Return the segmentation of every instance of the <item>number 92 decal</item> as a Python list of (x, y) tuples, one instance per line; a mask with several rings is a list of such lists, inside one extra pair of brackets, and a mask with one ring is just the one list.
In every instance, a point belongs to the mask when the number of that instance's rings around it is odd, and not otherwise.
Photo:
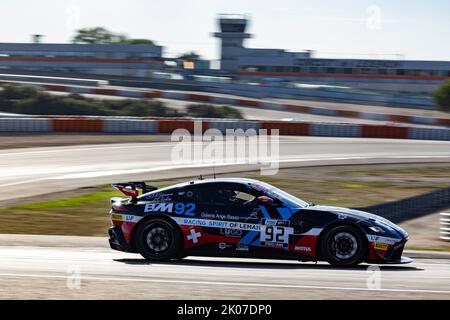
[(289, 235), (293, 234), (293, 228), (289, 227), (275, 226), (261, 226), (260, 233), (260, 240), (262, 244), (270, 243), (273, 244), (280, 244), (287, 245), (289, 242)]

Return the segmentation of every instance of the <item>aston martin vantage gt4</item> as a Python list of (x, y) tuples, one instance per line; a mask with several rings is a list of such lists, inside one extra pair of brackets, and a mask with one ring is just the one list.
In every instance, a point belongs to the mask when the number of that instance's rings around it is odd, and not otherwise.
[(142, 182), (119, 183), (112, 185), (125, 194), (128, 198), (112, 198), (110, 216), (113, 224), (109, 231), (111, 249), (141, 254), (144, 258), (154, 261), (165, 261), (183, 258), (187, 256), (207, 256), (284, 259), (293, 259), (303, 261), (326, 261), (335, 266), (352, 266), (363, 262), (370, 263), (407, 263), (413, 261), (401, 255), (408, 236), (404, 230), (386, 219), (366, 212), (344, 208), (310, 204), (270, 184), (251, 179), (237, 178), (221, 178), (217, 179), (200, 179), (159, 189)]

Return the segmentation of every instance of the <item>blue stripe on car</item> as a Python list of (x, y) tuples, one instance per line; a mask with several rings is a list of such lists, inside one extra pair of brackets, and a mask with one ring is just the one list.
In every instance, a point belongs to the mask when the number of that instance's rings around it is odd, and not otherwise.
[(266, 219), (271, 219), (269, 214), (264, 206), (260, 205), (259, 207), (261, 210), (261, 211)]
[(277, 208), (278, 211), (282, 218), (282, 219), (287, 220), (292, 216), (292, 214), (290, 210), (290, 209), (283, 207), (279, 207), (281, 208)]
[(259, 232), (257, 231), (250, 231), (238, 242), (241, 244), (250, 244), (251, 241), (257, 236)]

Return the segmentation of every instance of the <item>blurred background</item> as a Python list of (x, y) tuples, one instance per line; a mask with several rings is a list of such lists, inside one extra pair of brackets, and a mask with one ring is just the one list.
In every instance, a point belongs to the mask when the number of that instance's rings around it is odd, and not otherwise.
[[(162, 265), (151, 275), (146, 264), (109, 250), (106, 237), (109, 222), (110, 197), (122, 195), (111, 188), (110, 183), (129, 180), (146, 180), (161, 187), (212, 173), (213, 160), (200, 166), (175, 164), (171, 160), (171, 132), (181, 128), (193, 133), (195, 121), (203, 121), (202, 131), (216, 129), (225, 134), (226, 129), (278, 129), (280, 133), (280, 170), (275, 176), (262, 176), (256, 164), (215, 164), (218, 176), (244, 176), (266, 181), (309, 202), (363, 209), (384, 216), (405, 228), (412, 236), (405, 249), (419, 260), (410, 273), (396, 273), (395, 269), (382, 269), (391, 298), (448, 298), (450, 182), (450, 41), (449, 3), (445, 1), (302, 1), (143, 1), (19, 1), (2, 1), (0, 8), (0, 183), (3, 189), (0, 195), (0, 298), (124, 298), (188, 298), (193, 285), (198, 298), (249, 298), (257, 288), (232, 289), (224, 285), (218, 293), (203, 284), (164, 283), (157, 291), (146, 283), (168, 278)], [(270, 274), (279, 267), (294, 277), (298, 286), (312, 286), (301, 298), (341, 297), (342, 275), (336, 270), (329, 270), (331, 279), (321, 279), (321, 268), (303, 267), (312, 283), (296, 278), (296, 265), (242, 264), (231, 261), (226, 264), (196, 261), (174, 266), (175, 279), (192, 278), (198, 266), (209, 270), (202, 280), (209, 281), (231, 265), (245, 279), (245, 269), (264, 269), (263, 278), (275, 285), (285, 281)], [(132, 291), (129, 283), (115, 292), (97, 270), (99, 264), (110, 277), (137, 272), (143, 275)], [(92, 280), (84, 280), (80, 290), (73, 290), (64, 284), (68, 267), (77, 266)], [(298, 298), (298, 289), (273, 288), (263, 297)], [(386, 298), (385, 292), (348, 291), (350, 298)], [(364, 269), (352, 270), (354, 286), (365, 286)], [(319, 286), (335, 286), (324, 294)], [(184, 269), (193, 271), (187, 277)]]

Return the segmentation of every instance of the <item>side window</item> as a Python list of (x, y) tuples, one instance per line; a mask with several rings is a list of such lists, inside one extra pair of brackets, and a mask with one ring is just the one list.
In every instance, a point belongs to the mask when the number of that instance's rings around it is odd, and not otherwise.
[(235, 198), (239, 201), (241, 201), (246, 202), (251, 201), (255, 199), (255, 196), (249, 193), (248, 193), (241, 191), (236, 191)]
[(256, 194), (252, 191), (238, 185), (228, 185), (224, 184), (216, 187), (207, 189), (206, 191), (207, 201), (210, 203), (225, 205), (242, 205), (251, 203), (256, 200)]
[(183, 202), (197, 202), (201, 201), (201, 197), (199, 189), (195, 186), (187, 186), (176, 190), (175, 195), (175, 197), (176, 201)]

